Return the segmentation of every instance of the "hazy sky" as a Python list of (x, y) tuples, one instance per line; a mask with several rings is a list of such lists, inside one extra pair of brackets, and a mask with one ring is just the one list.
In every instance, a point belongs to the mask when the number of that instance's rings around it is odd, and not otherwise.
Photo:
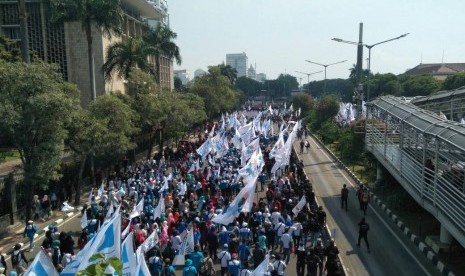
[[(348, 62), (328, 67), (327, 78), (348, 78), (349, 70), (356, 61), (357, 46), (331, 41), (334, 37), (352, 41), (358, 41), (359, 23), (364, 22), (363, 42), (369, 45), (395, 37), (405, 33), (410, 33), (407, 37), (373, 47), (371, 67), (373, 72), (400, 74), (420, 63), (441, 63), (444, 54), (444, 62), (465, 62), (465, 0), (459, 0), (289, 0), (168, 0), (171, 27), (178, 35), (177, 43), (181, 50), (183, 63), (174, 69), (188, 69), (192, 74), (198, 68), (206, 70), (209, 65), (215, 65), (224, 61), (227, 53), (247, 53), (249, 64), (257, 64), (257, 71), (267, 74), (267, 79), (274, 79), (281, 73), (286, 73), (299, 77), (304, 77), (302, 83), (306, 82), (307, 77), (294, 71), (315, 72), (324, 68), (305, 62), (306, 59), (325, 64), (346, 60)], [(324, 79), (324, 73), (310, 76), (310, 81)], [(364, 49), (363, 66), (367, 66), (368, 49)]]

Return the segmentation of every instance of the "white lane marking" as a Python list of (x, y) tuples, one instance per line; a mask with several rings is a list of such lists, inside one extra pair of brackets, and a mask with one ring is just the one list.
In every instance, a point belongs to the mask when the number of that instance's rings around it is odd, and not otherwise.
[[(375, 210), (373, 206), (369, 204), (369, 207), (390, 232), (402, 246), (407, 252), (415, 261), (420, 268), (424, 271), (426, 275), (431, 275), (425, 267), (420, 262), (405, 244), (384, 220), (379, 213)], [(329, 161), (336, 165), (337, 165), (337, 163), (333, 161), (333, 159), (328, 156), (325, 150), (321, 150), (321, 151), (326, 157)], [(346, 175), (342, 172), (343, 177), (344, 177), (353, 188), (355, 188), (356, 187), (352, 184), (353, 180), (348, 179)], [(338, 171), (342, 171), (341, 169), (337, 169)]]

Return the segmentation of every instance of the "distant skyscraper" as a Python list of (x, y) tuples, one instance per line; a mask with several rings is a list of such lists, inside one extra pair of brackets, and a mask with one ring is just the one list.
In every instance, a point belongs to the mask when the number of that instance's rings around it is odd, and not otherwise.
[(194, 78), (203, 76), (207, 74), (207, 72), (201, 69), (198, 69), (194, 71)]
[(256, 80), (263, 83), (264, 82), (266, 81), (266, 74), (262, 73), (258, 73), (256, 76)]
[(251, 79), (254, 79), (255, 81), (256, 77), (256, 71), (255, 69), (251, 64), (249, 68), (247, 71), (247, 77)]
[(189, 82), (191, 80), (189, 71), (188, 71), (185, 69), (181, 70), (174, 70), (174, 75), (180, 79), (183, 85), (187, 85)]
[(246, 53), (241, 53), (237, 54), (227, 54), (226, 57), (226, 65), (228, 65), (237, 70), (237, 77), (240, 77), (247, 76), (247, 67), (248, 59)]

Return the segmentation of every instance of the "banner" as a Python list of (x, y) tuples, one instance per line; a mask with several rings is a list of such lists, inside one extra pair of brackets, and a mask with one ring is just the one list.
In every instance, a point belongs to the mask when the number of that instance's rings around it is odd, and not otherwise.
[(307, 202), (306, 199), (305, 195), (303, 195), (301, 199), (292, 210), (293, 213), (297, 216), (299, 212), (303, 209)]
[(173, 261), (173, 265), (175, 266), (180, 265), (184, 265), (185, 263), (185, 255), (189, 254), (193, 252), (194, 252), (194, 240), (193, 231), (191, 230), (185, 230), (181, 235), (181, 247), (178, 253), (175, 257)]
[(165, 212), (165, 201), (163, 197), (161, 197), (160, 196), (159, 201), (156, 207), (153, 211), (153, 215), (155, 219), (156, 218), (160, 217), (163, 212)]
[(84, 210), (80, 220), (81, 228), (83, 229), (87, 227), (88, 223), (87, 215), (87, 211), (85, 210)]
[(122, 247), (122, 251), (121, 260), (123, 264), (123, 275), (131, 276), (136, 274), (135, 273), (134, 264), (136, 264), (136, 258), (134, 246), (134, 237), (132, 231), (126, 238), (123, 242)]
[(155, 247), (158, 243), (159, 242), (158, 233), (155, 229), (147, 238), (143, 243), (144, 244), (140, 245), (141, 249), (144, 253), (148, 252), (149, 250)]
[(58, 276), (59, 274), (55, 268), (49, 256), (45, 253), (44, 253), (43, 249), (40, 249), (38, 254), (36, 256), (31, 264), (27, 270), (23, 275), (34, 276), (40, 276), (44, 275), (51, 276)]
[(252, 273), (251, 276), (261, 276), (266, 275), (268, 271), (269, 262), (269, 254), (267, 254), (265, 258), (257, 267)]
[(196, 151), (202, 158), (206, 158), (204, 157), (211, 151), (212, 147), (212, 143), (211, 138), (208, 138)]

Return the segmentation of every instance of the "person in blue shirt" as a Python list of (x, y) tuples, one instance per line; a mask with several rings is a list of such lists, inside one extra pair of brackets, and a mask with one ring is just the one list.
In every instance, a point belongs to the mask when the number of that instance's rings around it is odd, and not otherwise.
[(195, 245), (194, 248), (194, 252), (190, 254), (190, 259), (192, 260), (192, 264), (198, 271), (199, 269), (199, 268), (201, 260), (203, 260), (204, 256), (202, 252), (200, 252), (200, 248), (199, 245)]
[(238, 250), (239, 252), (239, 258), (242, 265), (242, 268), (247, 268), (249, 267), (248, 262), (248, 260), (251, 254), (249, 244), (248, 246), (248, 241), (243, 241), (239, 246)]
[(223, 225), (222, 230), (219, 234), (219, 243), (222, 244), (228, 244), (229, 240), (229, 237), (230, 231), (227, 231), (226, 226), (225, 228)]
[(34, 247), (34, 236), (38, 230), (38, 227), (34, 225), (32, 220), (29, 220), (26, 225), (23, 235), (28, 238), (30, 243), (29, 250), (32, 251), (33, 251)]
[(236, 253), (233, 253), (232, 255), (232, 259), (229, 261), (228, 262), (229, 275), (232, 276), (239, 276), (240, 268), (241, 268), (241, 264), (239, 260), (237, 260), (237, 256), (238, 257)]
[(171, 259), (167, 258), (164, 261), (164, 265), (161, 270), (161, 275), (174, 276), (175, 274), (175, 270), (173, 266), (171, 264), (170, 266)]
[(184, 269), (183, 267), (183, 272), (182, 276), (196, 276), (197, 274), (197, 270), (194, 265), (193, 267), (192, 260), (190, 259), (186, 259)]

